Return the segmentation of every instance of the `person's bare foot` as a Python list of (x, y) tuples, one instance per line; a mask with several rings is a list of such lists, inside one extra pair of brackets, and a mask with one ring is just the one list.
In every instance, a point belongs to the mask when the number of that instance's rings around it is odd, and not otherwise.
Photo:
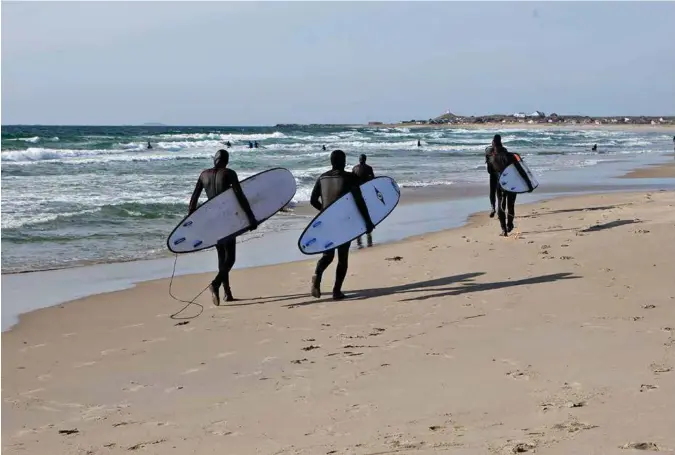
[(493, 208), (489, 215), (490, 218), (494, 218), (494, 217), (496, 213), (495, 209)]

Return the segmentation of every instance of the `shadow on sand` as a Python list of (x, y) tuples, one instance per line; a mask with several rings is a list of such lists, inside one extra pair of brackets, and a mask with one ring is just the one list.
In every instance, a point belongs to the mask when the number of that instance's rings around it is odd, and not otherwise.
[[(429, 291), (426, 295), (408, 298), (400, 301), (418, 301), (448, 296), (506, 288), (510, 287), (545, 283), (563, 280), (581, 278), (570, 273), (559, 273), (517, 280), (487, 283), (473, 283), (474, 278), (484, 275), (484, 272), (473, 272), (425, 281), (388, 287), (362, 289), (348, 293), (345, 301), (360, 300), (384, 296)], [(283, 305), (289, 308), (304, 306), (320, 303), (334, 302), (329, 291), (324, 298), (307, 300), (300, 302)], [(290, 300), (300, 297), (300, 295), (296, 295), (273, 297), (257, 303), (272, 303)], [(305, 293), (302, 297), (307, 297)]]

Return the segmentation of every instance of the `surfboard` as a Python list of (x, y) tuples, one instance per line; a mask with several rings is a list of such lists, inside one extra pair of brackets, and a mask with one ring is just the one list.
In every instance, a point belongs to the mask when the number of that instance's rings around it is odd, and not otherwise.
[[(167, 238), (167, 248), (174, 253), (189, 253), (212, 247), (218, 242), (241, 234), (247, 231), (250, 226), (247, 216), (240, 206), (232, 189), (228, 190), (202, 204), (195, 212), (181, 220)], [(240, 182), (244, 194), (248, 200), (254, 215), (259, 224), (266, 220), (290, 203), (296, 192), (296, 181), (290, 171), (284, 168), (273, 168), (254, 175)]]
[(516, 154), (516, 158), (517, 162), (507, 166), (501, 174), (499, 180), (499, 184), (503, 190), (514, 193), (522, 193), (531, 192), (539, 186), (539, 182), (524, 162), (520, 156)]
[[(366, 232), (366, 225), (357, 207), (352, 194), (348, 193), (323, 210), (310, 222), (301, 235), (298, 241), (298, 246), (301, 252), (307, 255), (318, 254), (337, 247), (353, 240)], [(400, 187), (391, 177), (381, 176), (359, 186), (373, 224), (376, 226), (389, 216), (398, 204), (400, 197)]]

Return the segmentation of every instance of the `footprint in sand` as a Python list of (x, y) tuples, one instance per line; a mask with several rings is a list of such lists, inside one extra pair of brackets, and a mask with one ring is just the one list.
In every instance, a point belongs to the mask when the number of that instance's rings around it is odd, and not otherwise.
[(213, 422), (204, 428), (208, 433), (219, 436), (225, 436), (232, 435), (234, 432), (227, 430), (227, 420), (222, 420)]
[(148, 386), (141, 384), (139, 384), (132, 382), (130, 386), (126, 387), (125, 387), (121, 390), (128, 392), (136, 392), (147, 387), (149, 387)]
[(161, 338), (150, 339), (146, 339), (142, 340), (142, 342), (147, 343), (151, 343), (162, 342), (167, 340), (167, 338), (163, 337), (159, 337)]
[(232, 355), (236, 354), (236, 351), (229, 351), (231, 352), (226, 352), (218, 353), (215, 357), (215, 358), (220, 359), (228, 357)]
[(187, 375), (196, 373), (203, 370), (203, 368), (197, 367), (199, 368), (195, 368), (189, 369), (181, 373), (181, 375)]
[(76, 335), (76, 333), (74, 332), (70, 332), (72, 333), (67, 333), (61, 335), (64, 337), (70, 337)]
[(48, 380), (53, 376), (50, 374), (44, 374), (37, 377), (38, 380), (43, 382)]
[(25, 392), (21, 392), (20, 395), (23, 396), (27, 396), (32, 395), (37, 393), (42, 392), (46, 390), (45, 388), (39, 388), (31, 390)]
[(175, 386), (167, 388), (163, 391), (166, 393), (170, 393), (181, 390), (185, 387), (182, 386)]
[(87, 362), (79, 363), (74, 365), (74, 368), (81, 368), (91, 366), (97, 363), (96, 361), (89, 361), (91, 362)]
[(47, 346), (47, 344), (46, 343), (43, 343), (34, 345), (31, 346), (27, 346), (20, 349), (19, 352), (27, 352), (28, 350), (35, 349)]
[(105, 356), (112, 353), (117, 352), (122, 350), (122, 348), (112, 348), (108, 349), (100, 351), (101, 356)]
[(650, 365), (650, 368), (654, 374), (659, 374), (671, 372), (672, 368), (666, 365), (654, 364), (654, 363)]
[(120, 329), (124, 329), (137, 328), (142, 327), (146, 324), (142, 323), (136, 323), (138, 324), (133, 324), (121, 327)]

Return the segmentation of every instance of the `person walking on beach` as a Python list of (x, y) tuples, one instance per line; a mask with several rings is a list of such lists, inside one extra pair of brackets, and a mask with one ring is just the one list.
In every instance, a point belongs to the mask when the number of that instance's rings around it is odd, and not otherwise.
[(513, 230), (514, 226), (516, 193), (509, 192), (502, 189), (498, 181), (499, 177), (506, 167), (516, 162), (517, 160), (514, 154), (510, 153), (502, 144), (500, 135), (496, 134), (493, 139), (491, 148), (493, 149), (490, 154), (486, 154), (489, 170), (491, 167), (491, 179), (494, 174), (497, 188), (496, 192), (498, 207), (498, 216), (502, 230), (501, 235), (506, 237)]
[[(189, 215), (197, 210), (199, 197), (204, 189), (209, 200), (229, 189), (232, 188), (238, 202), (248, 218), (250, 225), (250, 230), (255, 230), (258, 225), (249, 203), (241, 188), (236, 172), (228, 168), (229, 154), (227, 150), (221, 149), (214, 155), (214, 166), (201, 172), (190, 200), (189, 207)], [(236, 260), (236, 237), (232, 237), (224, 242), (217, 243), (215, 247), (218, 255), (218, 273), (209, 287), (214, 305), (220, 305), (219, 288), (223, 285), (227, 302), (235, 301), (230, 288), (229, 274)]]
[[(341, 150), (334, 150), (331, 154), (330, 158), (332, 169), (319, 177), (313, 189), (309, 203), (316, 209), (321, 211), (338, 199), (348, 193), (352, 193), (357, 207), (366, 224), (368, 234), (374, 229), (368, 210), (359, 187), (359, 182), (355, 174), (345, 172), (346, 162), (346, 154)], [(352, 242), (348, 242), (325, 252), (317, 263), (311, 286), (311, 295), (316, 298), (321, 298), (320, 286), (323, 274), (334, 259), (336, 248), (338, 256), (335, 281), (333, 289), (333, 300), (340, 300), (345, 298), (341, 289), (347, 274), (349, 249)]]
[[(356, 176), (359, 182), (359, 186), (375, 178), (374, 174), (373, 169), (370, 165), (366, 164), (367, 158), (366, 154), (361, 154), (359, 158), (359, 163), (354, 167), (352, 171)], [(372, 246), (372, 234), (367, 232), (367, 246), (370, 247)], [(362, 236), (357, 237), (357, 246), (362, 249)]]
[(493, 145), (486, 147), (485, 152), (485, 159), (486, 167), (489, 177), (489, 197), (491, 208), (492, 209), (489, 215), (490, 219), (494, 217), (496, 212), (496, 205), (497, 191), (499, 187), (499, 182), (498, 182), (500, 174), (496, 172), (493, 167), (491, 162), (491, 158), (495, 153), (494, 142), (493, 138)]

